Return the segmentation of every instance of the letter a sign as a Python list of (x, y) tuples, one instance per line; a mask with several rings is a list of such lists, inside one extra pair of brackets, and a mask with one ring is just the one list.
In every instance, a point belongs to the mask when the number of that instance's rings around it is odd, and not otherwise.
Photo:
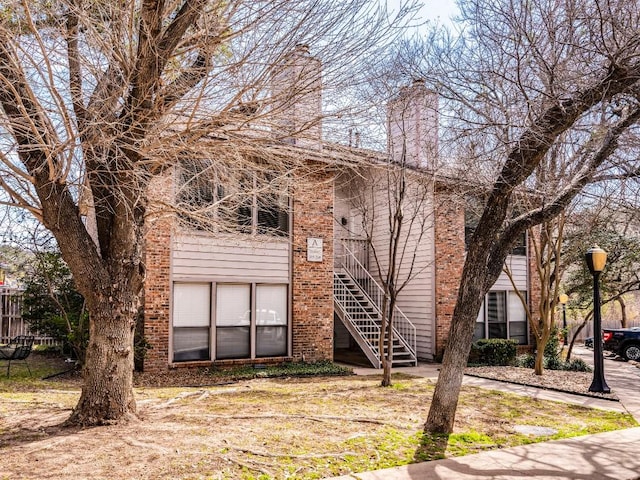
[(323, 262), (323, 239), (319, 238), (307, 238), (307, 261), (312, 262)]

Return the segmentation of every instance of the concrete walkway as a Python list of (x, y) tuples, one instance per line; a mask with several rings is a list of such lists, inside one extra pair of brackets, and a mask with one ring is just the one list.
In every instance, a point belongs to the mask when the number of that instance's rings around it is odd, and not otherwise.
[(619, 431), (527, 445), (448, 459), (413, 464), (401, 467), (338, 477), (334, 480), (488, 480), (510, 480), (524, 478), (532, 478), (540, 480), (634, 480), (640, 478), (640, 456), (637, 452), (637, 447), (640, 440), (640, 427)]
[[(540, 480), (640, 480), (640, 456), (637, 452), (640, 441), (640, 427), (630, 429), (515, 447), (448, 459), (413, 464), (401, 467), (337, 477), (333, 480), (510, 480), (522, 478), (534, 478)], [(609, 385), (619, 398), (619, 402), (522, 386), (465, 376), (464, 383), (490, 389), (507, 391), (542, 399), (561, 401), (590, 407), (629, 412), (640, 422), (640, 369), (633, 365), (606, 359), (605, 364), (605, 375)], [(404, 373), (431, 378), (438, 378), (439, 364), (422, 364), (416, 367), (401, 369)], [(594, 352), (578, 347), (574, 354), (590, 362)], [(362, 375), (381, 373), (381, 371), (370, 368), (354, 368), (355, 373)]]

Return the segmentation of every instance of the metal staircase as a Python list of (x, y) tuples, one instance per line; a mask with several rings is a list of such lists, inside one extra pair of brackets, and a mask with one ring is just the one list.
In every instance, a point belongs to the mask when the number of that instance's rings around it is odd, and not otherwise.
[[(337, 316), (358, 344), (374, 367), (381, 368), (381, 358), (379, 350), (379, 344), (383, 290), (365, 268), (351, 249), (344, 242), (342, 246), (344, 253), (342, 260), (334, 273), (334, 310)], [(396, 307), (393, 313), (393, 321), (392, 366), (412, 366), (417, 364), (416, 347), (416, 328), (403, 313)], [(387, 342), (385, 337), (384, 347), (386, 354)]]

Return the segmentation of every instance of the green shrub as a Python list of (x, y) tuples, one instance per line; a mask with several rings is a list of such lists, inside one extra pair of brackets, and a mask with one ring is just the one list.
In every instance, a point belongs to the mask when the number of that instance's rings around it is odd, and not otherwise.
[(275, 365), (247, 365), (229, 368), (214, 369), (211, 371), (212, 375), (224, 377), (235, 380), (258, 378), (293, 377), (318, 376), (339, 376), (352, 375), (354, 371), (350, 368), (341, 366), (329, 361), (322, 361), (313, 363), (299, 362), (294, 362)]
[[(561, 348), (559, 332), (558, 327), (554, 327), (546, 344), (544, 349), (544, 353), (545, 363), (550, 363), (557, 366), (558, 362), (562, 363), (561, 356), (562, 346)], [(555, 369), (550, 367), (544, 367), (546, 368)]]
[(580, 358), (576, 358), (568, 362), (564, 362), (564, 370), (582, 372), (591, 372), (592, 370), (590, 366), (586, 362)]
[(89, 334), (88, 315), (85, 306), (84, 299), (77, 290), (69, 268), (63, 260), (58, 250), (38, 252), (34, 254), (32, 264), (26, 267), (26, 275), (24, 279), (23, 309), (22, 316), (29, 325), (31, 329), (52, 337), (62, 345), (62, 349), (64, 354), (73, 356), (83, 363)]
[(545, 369), (552, 370), (565, 370), (564, 366), (565, 362), (561, 359), (558, 357), (549, 357), (545, 356), (543, 361), (543, 365)]
[(470, 359), (482, 365), (497, 366), (505, 366), (515, 364), (517, 349), (517, 341), (512, 339), (480, 339), (473, 343), (470, 356)]
[(519, 355), (516, 359), (516, 363), (514, 364), (518, 367), (525, 368), (534, 368), (535, 364), (535, 357), (532, 353), (528, 353), (527, 354)]

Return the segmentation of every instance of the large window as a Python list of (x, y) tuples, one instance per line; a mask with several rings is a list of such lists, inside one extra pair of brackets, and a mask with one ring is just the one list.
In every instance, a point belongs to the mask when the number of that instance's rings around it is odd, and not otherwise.
[(256, 357), (277, 356), (286, 355), (287, 349), (287, 291), (286, 286), (280, 285), (256, 285)]
[(184, 224), (202, 230), (267, 235), (287, 235), (289, 230), (289, 213), (288, 180), (286, 176), (262, 171), (232, 175), (218, 169), (213, 169), (213, 165), (203, 162), (184, 162), (180, 171), (180, 179), (177, 197), (180, 216)]
[(511, 338), (517, 340), (519, 344), (528, 344), (528, 334), (527, 321), (525, 311), (521, 301), (517, 294), (512, 291), (492, 291), (487, 294), (477, 318), (474, 334), (474, 340), (482, 338)]
[(249, 358), (251, 353), (250, 343), (251, 313), (250, 284), (219, 284), (217, 286), (216, 301), (216, 359), (243, 358)]
[(211, 285), (207, 283), (174, 283), (173, 300), (173, 360), (177, 362), (197, 360), (206, 360), (210, 358), (210, 339)]
[(174, 286), (173, 331), (173, 358), (175, 362), (218, 359), (245, 359), (278, 356), (286, 356), (288, 352), (288, 286), (279, 284), (231, 283), (193, 283), (175, 282)]

